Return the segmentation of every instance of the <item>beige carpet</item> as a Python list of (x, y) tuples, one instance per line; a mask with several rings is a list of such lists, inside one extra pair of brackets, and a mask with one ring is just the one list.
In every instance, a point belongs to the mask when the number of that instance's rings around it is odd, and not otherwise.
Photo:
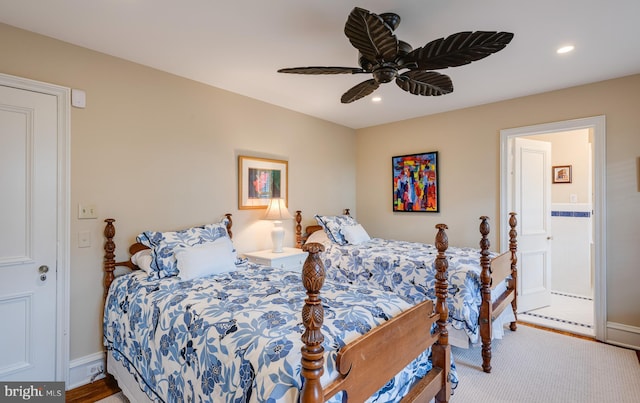
[(455, 362), (457, 366), (460, 383), (450, 401), (455, 402), (486, 402), (495, 403), (534, 402), (577, 402), (584, 403), (599, 402), (640, 403), (640, 366), (635, 351), (546, 331), (519, 324), (516, 333), (508, 331), (503, 339), (494, 342), (492, 348), (492, 370), (490, 374), (482, 372), (480, 348), (465, 349), (453, 348)]
[[(538, 329), (520, 324), (516, 333), (508, 331), (503, 339), (494, 341), (493, 346), (492, 373), (488, 374), (481, 370), (480, 347), (468, 349), (453, 348), (460, 383), (451, 399), (451, 403), (540, 403), (593, 403), (597, 402), (640, 403), (640, 364), (634, 351), (596, 342), (576, 338)], [(100, 401), (100, 403), (128, 403), (127, 399), (119, 394)]]

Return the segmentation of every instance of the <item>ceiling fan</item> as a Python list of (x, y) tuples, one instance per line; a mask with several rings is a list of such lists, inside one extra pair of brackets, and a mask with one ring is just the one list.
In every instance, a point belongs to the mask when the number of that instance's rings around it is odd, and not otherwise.
[(447, 94), (453, 92), (453, 84), (449, 76), (430, 70), (435, 70), (464, 65), (486, 57), (503, 49), (513, 39), (514, 33), (489, 31), (466, 31), (453, 34), (445, 38), (436, 39), (415, 50), (407, 43), (397, 39), (393, 32), (400, 24), (400, 17), (393, 13), (374, 14), (364, 9), (356, 7), (349, 14), (344, 31), (350, 42), (359, 52), (359, 67), (322, 67), (318, 66), (287, 68), (279, 69), (279, 73), (289, 73), (315, 75), (328, 74), (352, 74), (371, 73), (373, 78), (357, 84), (342, 95), (341, 103), (350, 103), (373, 93), (381, 84), (390, 82), (395, 79), (396, 84), (402, 89), (414, 95), (435, 96)]

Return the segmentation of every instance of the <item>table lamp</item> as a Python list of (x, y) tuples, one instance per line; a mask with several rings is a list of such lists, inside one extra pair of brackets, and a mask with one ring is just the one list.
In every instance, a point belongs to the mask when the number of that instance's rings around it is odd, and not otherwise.
[(289, 213), (285, 204), (285, 200), (281, 198), (275, 198), (271, 199), (263, 219), (268, 220), (272, 220), (274, 224), (271, 234), (273, 245), (272, 253), (283, 253), (283, 248), (284, 229), (282, 226), (282, 221), (294, 218)]

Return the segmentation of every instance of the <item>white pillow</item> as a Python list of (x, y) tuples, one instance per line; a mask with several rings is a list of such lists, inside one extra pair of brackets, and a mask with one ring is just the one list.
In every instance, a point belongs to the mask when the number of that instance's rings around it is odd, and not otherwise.
[(356, 245), (365, 242), (369, 241), (371, 238), (361, 224), (350, 226), (346, 226), (341, 229), (343, 235), (348, 244)]
[(309, 236), (305, 242), (306, 243), (320, 243), (326, 245), (330, 244), (331, 242), (327, 234), (324, 230), (319, 230), (314, 232), (310, 235)]
[(146, 273), (150, 273), (151, 271), (152, 253), (152, 249), (143, 249), (131, 256), (131, 262)]
[(215, 241), (177, 249), (175, 253), (178, 271), (178, 277), (182, 280), (189, 280), (215, 274), (230, 272), (236, 269), (236, 254), (230, 239), (226, 237), (219, 238)]

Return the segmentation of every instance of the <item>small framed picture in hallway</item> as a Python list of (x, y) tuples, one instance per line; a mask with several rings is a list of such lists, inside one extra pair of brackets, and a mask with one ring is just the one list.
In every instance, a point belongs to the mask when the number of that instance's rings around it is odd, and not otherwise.
[(572, 165), (562, 165), (560, 166), (552, 166), (553, 183), (572, 183)]

